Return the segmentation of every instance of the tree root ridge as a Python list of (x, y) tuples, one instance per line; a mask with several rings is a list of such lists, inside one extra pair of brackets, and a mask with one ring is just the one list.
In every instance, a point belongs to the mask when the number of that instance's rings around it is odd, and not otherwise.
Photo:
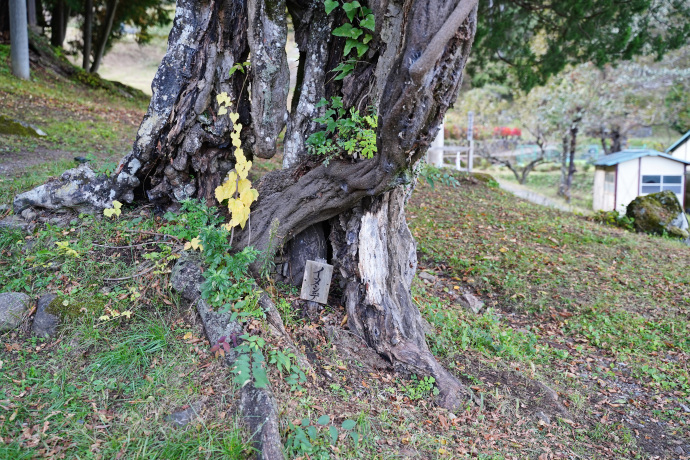
[[(251, 436), (251, 442), (256, 450), (257, 459), (273, 460), (284, 459), (279, 427), (278, 409), (270, 385), (265, 388), (257, 388), (251, 379), (240, 389), (239, 408), (247, 428)], [(217, 344), (222, 337), (237, 337), (243, 334), (243, 329), (239, 321), (230, 321), (231, 314), (215, 312), (200, 296), (200, 287), (203, 280), (200, 260), (193, 255), (188, 255), (179, 260), (173, 271), (171, 278), (171, 284), (184, 298), (195, 303), (198, 312), (201, 318), (208, 341), (212, 344)], [(239, 355), (232, 348), (225, 356), (225, 363), (228, 368), (233, 368)], [(261, 303), (262, 307), (268, 310), (275, 307), (268, 297), (262, 296)], [(276, 330), (285, 330), (281, 320), (278, 324), (273, 317)]]

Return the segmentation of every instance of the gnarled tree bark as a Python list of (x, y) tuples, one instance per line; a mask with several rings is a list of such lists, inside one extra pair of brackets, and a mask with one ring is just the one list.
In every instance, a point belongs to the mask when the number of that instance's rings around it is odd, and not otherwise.
[[(375, 12), (376, 28), (368, 50), (347, 78), (336, 82), (333, 70), (343, 59), (344, 38), (333, 37), (332, 30), (348, 21), (340, 7), (327, 16), (321, 0), (179, 0), (168, 51), (154, 79), (152, 100), (132, 150), (111, 178), (92, 178), (87, 171), (72, 171), (62, 179), (16, 198), (15, 213), (27, 207), (102, 209), (116, 199), (127, 202), (142, 198), (164, 207), (190, 196), (215, 202), (214, 191), (234, 165), (234, 155), (229, 136), (233, 124), (226, 116), (219, 116), (215, 95), (227, 91), (243, 125), (241, 136), (247, 157), (269, 158), (275, 154), (278, 135), (285, 126), (284, 169), (267, 174), (258, 184), (259, 198), (252, 207), (251, 230), (234, 235), (236, 248), (251, 244), (259, 250), (284, 243), (312, 225), (329, 222), (332, 260), (344, 289), (350, 329), (396, 367), (434, 376), (441, 392), (440, 403), (447, 408), (456, 409), (468, 394), (462, 385), (434, 359), (425, 342), (421, 316), (411, 300), (410, 285), (416, 267), (415, 246), (405, 220), (404, 205), (415, 179), (414, 168), (436, 135), (445, 111), (456, 99), (476, 28), (476, 0), (371, 0), (364, 3)], [(326, 165), (306, 153), (305, 139), (318, 128), (312, 119), (322, 113), (316, 101), (340, 95), (346, 107), (363, 111), (372, 106), (379, 118), (376, 155), (371, 160), (335, 159)], [(300, 53), (299, 71), (291, 111), (287, 113), (286, 9), (291, 16)], [(229, 68), (251, 56), (252, 65), (248, 77), (238, 71), (229, 77)]]

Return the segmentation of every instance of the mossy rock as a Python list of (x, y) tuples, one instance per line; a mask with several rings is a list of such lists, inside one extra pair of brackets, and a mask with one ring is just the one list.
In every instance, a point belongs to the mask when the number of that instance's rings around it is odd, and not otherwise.
[(489, 174), (485, 173), (472, 172), (472, 177), (473, 177), (479, 181), (486, 184), (490, 183), (497, 182), (493, 176)]
[(640, 232), (651, 234), (662, 235), (665, 233), (679, 238), (686, 239), (690, 237), (688, 221), (687, 217), (683, 211), (682, 207), (675, 194), (670, 191), (665, 191), (644, 196), (640, 196), (633, 200), (627, 207), (626, 215), (634, 220), (635, 229)]
[(46, 136), (46, 133), (36, 127), (24, 122), (0, 115), (0, 134), (12, 135), (16, 135), (24, 137), (41, 137)]
[(69, 301), (65, 306), (65, 299), (61, 297), (56, 297), (46, 308), (46, 312), (59, 317), (62, 321), (73, 320), (86, 314), (96, 313), (100, 313), (106, 304), (102, 301), (97, 300), (81, 301)]

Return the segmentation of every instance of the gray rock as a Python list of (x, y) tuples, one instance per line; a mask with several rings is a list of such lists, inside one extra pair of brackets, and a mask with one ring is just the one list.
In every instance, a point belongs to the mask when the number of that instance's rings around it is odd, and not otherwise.
[(26, 137), (43, 137), (48, 135), (39, 128), (31, 124), (0, 115), (0, 134), (15, 135)]
[(165, 418), (166, 421), (169, 422), (177, 427), (182, 428), (189, 424), (192, 420), (198, 416), (198, 411), (195, 407), (191, 406), (189, 408), (184, 410), (173, 413), (166, 417)]
[(21, 213), (22, 218), (28, 222), (32, 221), (36, 218), (38, 214), (31, 208), (25, 208)]
[(37, 310), (32, 327), (32, 333), (37, 336), (47, 338), (55, 337), (60, 322), (59, 317), (47, 312), (46, 309), (57, 296), (53, 294), (46, 294), (39, 299), (37, 305)]
[(421, 271), (420, 273), (419, 271), (418, 277), (423, 280), (426, 280), (432, 283), (434, 283), (436, 280), (436, 276), (435, 276), (423, 271)]
[(0, 332), (11, 330), (19, 326), (25, 313), (28, 311), (31, 306), (31, 300), (29, 296), (23, 293), (11, 292), (4, 293), (0, 293)]
[(536, 414), (539, 419), (539, 420), (543, 421), (546, 425), (550, 425), (551, 423), (550, 417), (542, 411), (538, 411)]
[(29, 232), (33, 226), (30, 222), (28, 222), (20, 217), (16, 215), (10, 215), (0, 220), (0, 229), (9, 229), (20, 230), (24, 232)]
[(485, 304), (475, 296), (471, 294), (467, 293), (460, 296), (459, 301), (464, 308), (469, 309), (475, 313), (475, 314), (479, 314)]
[(684, 455), (685, 452), (684, 451), (680, 446), (677, 446), (675, 449), (675, 453), (678, 455)]
[(690, 413), (690, 407), (687, 406), (687, 405), (680, 403), (680, 407), (682, 408), (684, 412), (689, 413)]
[(173, 268), (170, 279), (170, 283), (174, 290), (178, 292), (184, 298), (189, 301), (194, 301), (201, 296), (200, 287), (204, 279), (200, 268), (201, 262), (200, 256), (189, 251), (185, 251)]

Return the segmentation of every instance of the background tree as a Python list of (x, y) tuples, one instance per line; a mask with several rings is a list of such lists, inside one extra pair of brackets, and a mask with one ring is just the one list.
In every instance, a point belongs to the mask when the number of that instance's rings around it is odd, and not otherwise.
[[(467, 396), (467, 390), (433, 358), (425, 341), (421, 317), (411, 298), (409, 289), (416, 267), (416, 248), (405, 219), (404, 204), (415, 182), (415, 167), (436, 135), (445, 111), (456, 100), (478, 22), (475, 0), (379, 1), (362, 2), (240, 1), (207, 2), (179, 0), (167, 52), (153, 82), (153, 96), (132, 149), (111, 177), (96, 177), (85, 170), (73, 171), (57, 180), (15, 198), (15, 213), (29, 206), (53, 209), (64, 207), (92, 211), (110, 207), (114, 199), (127, 202), (146, 199), (160, 207), (174, 207), (177, 201), (194, 196), (214, 203), (214, 191), (234, 166), (235, 156), (229, 137), (235, 123), (241, 123), (241, 140), (248, 158), (269, 158), (277, 154), (277, 139), (285, 127), (283, 169), (266, 174), (258, 184), (259, 198), (252, 208), (251, 245), (262, 251), (281, 245), (307, 229), (316, 229), (317, 239), (327, 240), (351, 330), (397, 368), (435, 377), (440, 392), (439, 402), (447, 408), (458, 408)], [(310, 153), (306, 141), (312, 135), (325, 129), (316, 118), (338, 116), (345, 122), (367, 112), (377, 114), (376, 151), (372, 158), (334, 148), (330, 162)], [(291, 17), (300, 58), (292, 111), (287, 110), (289, 77), (286, 54), (287, 14)], [(235, 121), (220, 115), (216, 96), (226, 92), (238, 114)], [(571, 43), (568, 30), (554, 29), (547, 39), (555, 44)], [(573, 10), (572, 27), (589, 27), (590, 17)], [(589, 50), (590, 40), (562, 49), (577, 56)], [(235, 235), (235, 250), (250, 245), (248, 229)], [(629, 10), (631, 2), (596, 2), (594, 6), (613, 3), (628, 17), (639, 10)], [(249, 76), (229, 70), (251, 58)], [(621, 36), (595, 33), (603, 48)], [(483, 7), (485, 28), (500, 11)], [(59, 193), (65, 182), (71, 182), (70, 194)], [(538, 29), (541, 10), (531, 16)], [(328, 132), (320, 137), (327, 142), (336, 134)], [(338, 115), (341, 103), (346, 115)], [(513, 8), (500, 14), (513, 15)], [(557, 4), (553, 14), (562, 14)]]

